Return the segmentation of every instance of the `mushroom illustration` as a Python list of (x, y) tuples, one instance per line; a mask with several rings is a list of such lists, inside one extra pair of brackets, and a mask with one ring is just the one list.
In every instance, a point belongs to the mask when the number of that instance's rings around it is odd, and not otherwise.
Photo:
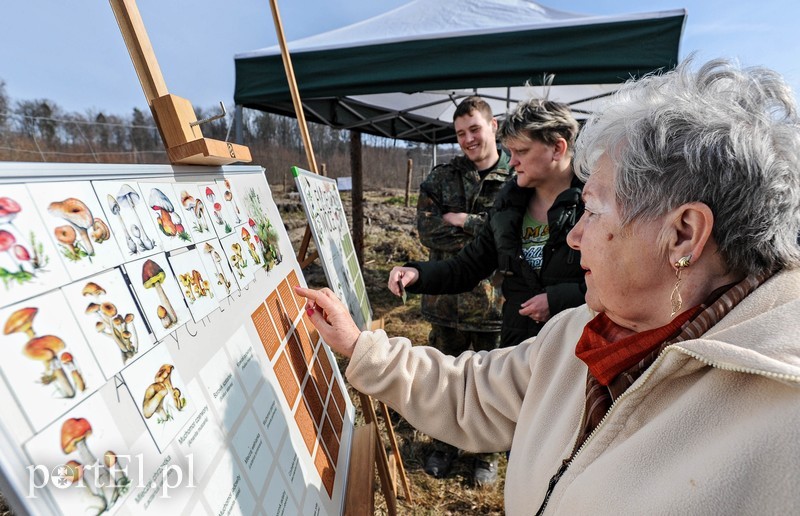
[(214, 192), (210, 187), (206, 187), (205, 192), (206, 198), (213, 206), (216, 196)]
[(202, 212), (202, 207), (199, 214), (196, 210), (198, 203), (202, 206), (202, 202), (196, 199), (185, 190), (181, 191), (181, 203), (186, 212), (190, 213), (195, 218), (195, 222), (193, 226), (193, 229), (198, 232), (204, 232), (202, 219), (201, 221)]
[(92, 296), (98, 296), (106, 294), (106, 290), (95, 282), (87, 282), (85, 286), (83, 287), (82, 291), (82, 295), (85, 296), (91, 295)]
[(117, 454), (111, 450), (107, 450), (104, 454), (103, 459), (103, 463), (105, 467), (109, 472), (113, 480), (113, 490), (110, 499), (110, 504), (113, 505), (119, 497), (121, 495), (127, 492), (130, 480), (125, 474), (123, 470), (119, 465)]
[(150, 419), (155, 414), (160, 415), (156, 422), (163, 423), (173, 418), (166, 410), (164, 406), (164, 399), (168, 393), (168, 389), (163, 383), (155, 382), (150, 385), (146, 390), (142, 404), (143, 412), (146, 419)]
[(208, 224), (206, 223), (205, 216), (205, 210), (204, 205), (202, 201), (198, 199), (195, 204), (194, 209), (194, 214), (198, 222), (199, 228), (198, 232), (203, 232), (209, 230)]
[(110, 238), (110, 231), (106, 223), (102, 219), (95, 217), (93, 221), (92, 228), (91, 236), (93, 240), (97, 243), (102, 243)]
[(15, 267), (21, 267), (16, 259), (12, 250), (16, 243), (16, 239), (13, 234), (5, 230), (0, 230), (0, 252), (4, 252), (8, 254), (14, 264)]
[[(85, 313), (90, 316), (96, 316), (98, 320), (95, 326), (96, 331), (112, 339), (120, 349), (124, 364), (138, 352), (138, 340), (135, 327), (132, 323), (135, 317), (131, 312), (123, 316), (117, 312), (117, 307), (109, 301), (99, 303), (93, 302), (86, 306)], [(83, 296), (91, 296), (96, 298), (107, 293), (104, 288), (93, 282), (87, 282), (82, 291)]]
[(167, 196), (159, 188), (152, 188), (149, 197), (149, 206), (155, 211), (159, 212), (157, 219), (158, 225), (162, 232), (168, 236), (177, 236), (178, 232), (177, 226), (171, 217), (174, 212), (174, 206)]
[(78, 391), (83, 392), (86, 388), (84, 380), (75, 362), (71, 353), (67, 352), (63, 352), (60, 357), (62, 365), (69, 371), (76, 388)]
[(87, 205), (80, 200), (75, 198), (68, 198), (62, 201), (49, 203), (48, 212), (52, 215), (63, 219), (70, 223), (77, 233), (86, 253), (90, 256), (94, 255), (94, 250), (92, 242), (87, 231), (93, 226), (94, 219), (90, 210)]
[(137, 224), (131, 224), (131, 233), (136, 240), (140, 249), (147, 250), (147, 246), (144, 241), (141, 237), (141, 232)]
[[(88, 437), (92, 435), (92, 428), (89, 422), (84, 418), (69, 418), (62, 424), (61, 435), (61, 444), (62, 450), (66, 455), (77, 451), (83, 463), (84, 473), (86, 469), (95, 471), (95, 478), (91, 480), (97, 480), (93, 487), (101, 487), (109, 484), (110, 477), (107, 471), (101, 467), (97, 460), (88, 447), (87, 442)], [(102, 500), (106, 501), (104, 495)]]
[(4, 327), (4, 334), (7, 335), (14, 333), (25, 333), (29, 339), (33, 339), (35, 337), (35, 333), (32, 328), (33, 320), (38, 312), (38, 308), (32, 307), (28, 307), (19, 309), (12, 313), (7, 320)]
[(162, 324), (165, 329), (169, 328), (174, 322), (167, 311), (165, 307), (160, 304), (157, 308), (157, 315)]
[(155, 288), (159, 296), (162, 305), (174, 324), (178, 320), (177, 316), (169, 300), (163, 290), (162, 285), (166, 278), (166, 275), (161, 267), (154, 261), (147, 259), (143, 265), (142, 270), (142, 279), (143, 285), (146, 289)]
[[(229, 189), (224, 192), (224, 197), (226, 201), (230, 204), (232, 204), (234, 208), (233, 212), (236, 219), (236, 224), (241, 222), (239, 215), (239, 210), (234, 201), (232, 193)], [(227, 180), (225, 185), (228, 185)]]
[[(66, 477), (74, 484), (81, 481), (84, 476), (84, 468), (82, 464), (74, 460), (70, 460), (65, 464), (66, 472)], [(92, 486), (90, 482), (84, 481), (82, 483), (86, 488), (92, 498), (96, 498), (99, 505), (92, 508), (97, 510), (97, 514), (103, 513), (108, 507), (104, 496), (99, 493), (100, 488), (97, 486)]]
[(231, 284), (224, 273), (221, 264), (221, 258), (219, 254), (212, 245), (207, 242), (204, 246), (204, 252), (210, 254), (214, 263), (217, 279), (217, 283), (224, 286), (228, 294), (230, 294), (230, 290)]
[(181, 391), (173, 386), (171, 380), (171, 374), (175, 367), (171, 364), (164, 364), (159, 369), (156, 374), (154, 379), (156, 383), (162, 383), (167, 389), (167, 393), (172, 396), (174, 405), (178, 410), (182, 410), (186, 404), (185, 398), (181, 398)]
[(255, 263), (257, 265), (261, 263), (260, 257), (259, 257), (254, 244), (249, 242), (251, 238), (250, 234), (245, 227), (242, 227), (241, 232), (241, 237), (247, 247), (249, 252)]
[(126, 238), (126, 244), (131, 254), (136, 254), (138, 251), (136, 244), (129, 234), (127, 227), (121, 213), (121, 209), (119, 204), (114, 196), (107, 194), (107, 203), (113, 215), (118, 217)]
[[(234, 207), (234, 211), (236, 215), (237, 221), (237, 223), (241, 221), (239, 217), (240, 211), (238, 206), (231, 193), (231, 199), (228, 199), (226, 195), (226, 200), (231, 201), (232, 201)], [(230, 187), (230, 182), (228, 179), (224, 179), (224, 183), (226, 188), (230, 191), (232, 190), (231, 185)]]
[(72, 226), (66, 225), (55, 227), (54, 234), (58, 242), (69, 247), (71, 251), (74, 249), (76, 238), (77, 240), (77, 234), (75, 230)]
[(216, 223), (221, 226), (226, 223), (225, 222), (222, 217), (221, 211), (222, 207), (220, 203), (214, 203), (213, 206), (214, 210), (214, 214), (216, 222)]
[[(16, 258), (21, 262), (28, 262), (31, 258), (30, 254), (26, 248), (22, 245), (16, 244), (13, 249), (13, 253)], [(22, 265), (19, 266), (22, 268)]]
[[(155, 242), (147, 235), (138, 213), (136, 210), (136, 206), (140, 201), (140, 196), (129, 184), (123, 184), (120, 189), (116, 197), (116, 198), (120, 205), (129, 207), (135, 214), (138, 224), (136, 228), (137, 233), (141, 227), (141, 233), (143, 236), (141, 243), (142, 250), (152, 250), (155, 246)], [(135, 233), (133, 226), (131, 230)]]
[(2, 196), (4, 197), (0, 197), (0, 224), (9, 224), (13, 226), (13, 221), (21, 211), (21, 206), (13, 198)]
[(45, 367), (45, 371), (41, 378), (41, 382), (46, 385), (53, 382), (60, 394), (65, 398), (71, 398), (75, 396), (75, 390), (65, 373), (58, 359), (58, 354), (64, 349), (65, 345), (61, 339), (55, 336), (49, 335), (33, 338), (26, 344), (23, 350), (24, 355), (31, 359), (44, 362)]

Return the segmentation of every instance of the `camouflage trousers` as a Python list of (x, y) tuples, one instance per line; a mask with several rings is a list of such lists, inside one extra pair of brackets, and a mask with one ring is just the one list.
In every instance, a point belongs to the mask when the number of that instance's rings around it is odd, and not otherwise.
[(448, 355), (457, 356), (468, 350), (480, 351), (498, 348), (500, 344), (500, 331), (488, 332), (466, 331), (433, 324), (427, 340), (429, 345)]

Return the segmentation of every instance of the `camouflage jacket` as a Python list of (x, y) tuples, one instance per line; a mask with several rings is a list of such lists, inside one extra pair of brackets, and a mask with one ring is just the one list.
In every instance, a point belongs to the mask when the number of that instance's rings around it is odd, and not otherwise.
[[(457, 157), (447, 163), (435, 167), (421, 185), (417, 210), (417, 224), (421, 242), (430, 250), (429, 261), (443, 260), (453, 256), (473, 239), (483, 225), (501, 187), (513, 174), (509, 166), (509, 156), (501, 149), (498, 164), (482, 180), (473, 162), (464, 156)], [(499, 284), (489, 279), (481, 281), (471, 292), (451, 295), (424, 295), (422, 299), (422, 315), (431, 323), (467, 331), (500, 331), (502, 323), (502, 297)], [(442, 215), (449, 212), (462, 212), (468, 214), (464, 228), (448, 225), (442, 220)]]

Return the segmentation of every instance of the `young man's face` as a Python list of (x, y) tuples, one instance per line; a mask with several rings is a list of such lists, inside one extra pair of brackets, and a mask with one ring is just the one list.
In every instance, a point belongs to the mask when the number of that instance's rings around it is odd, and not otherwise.
[[(461, 116), (455, 119), (454, 125), (459, 145), (466, 156), (481, 169), (493, 165), (496, 152), (495, 138), (497, 127), (497, 122), (494, 118), (487, 120), (478, 110), (474, 110), (467, 115)], [(483, 163), (491, 159), (492, 163)]]

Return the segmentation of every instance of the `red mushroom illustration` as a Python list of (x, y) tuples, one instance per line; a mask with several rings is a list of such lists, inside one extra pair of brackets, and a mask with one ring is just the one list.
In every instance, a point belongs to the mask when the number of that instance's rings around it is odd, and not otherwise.
[[(63, 219), (70, 223), (77, 233), (83, 250), (87, 256), (92, 256), (95, 254), (94, 249), (88, 230), (93, 227), (94, 219), (90, 210), (87, 205), (80, 200), (75, 198), (68, 198), (62, 201), (49, 203), (48, 212), (52, 215)], [(81, 259), (80, 254), (72, 259)]]
[(8, 231), (4, 230), (0, 230), (0, 252), (7, 253), (11, 259), (15, 267), (22, 269), (22, 267), (17, 260), (13, 251), (13, 249), (16, 244), (16, 239), (12, 233)]
[(13, 221), (21, 211), (21, 206), (13, 198), (2, 196), (4, 197), (0, 197), (0, 224), (8, 224), (13, 226)]
[[(77, 451), (82, 461), (82, 465), (85, 479), (90, 486), (98, 489), (98, 497), (102, 497), (105, 506), (107, 506), (107, 501), (101, 487), (109, 485), (111, 479), (109, 473), (96, 458), (88, 447), (87, 442), (88, 437), (92, 435), (92, 428), (90, 423), (84, 418), (69, 418), (62, 423), (61, 434), (61, 447), (63, 452), (68, 455)], [(93, 472), (93, 478), (87, 480), (85, 477), (86, 471)]]
[(181, 240), (190, 241), (191, 239), (189, 235), (184, 229), (179, 216), (174, 210), (174, 206), (164, 192), (157, 188), (152, 188), (150, 193), (149, 204), (153, 210), (159, 212), (157, 219), (159, 227), (164, 234), (171, 237), (178, 236)]
[(154, 261), (147, 259), (143, 265), (142, 270), (142, 279), (143, 285), (146, 289), (155, 288), (160, 299), (162, 305), (171, 319), (170, 326), (178, 321), (177, 315), (174, 310), (162, 287), (162, 283), (166, 280), (166, 275), (161, 267)]

